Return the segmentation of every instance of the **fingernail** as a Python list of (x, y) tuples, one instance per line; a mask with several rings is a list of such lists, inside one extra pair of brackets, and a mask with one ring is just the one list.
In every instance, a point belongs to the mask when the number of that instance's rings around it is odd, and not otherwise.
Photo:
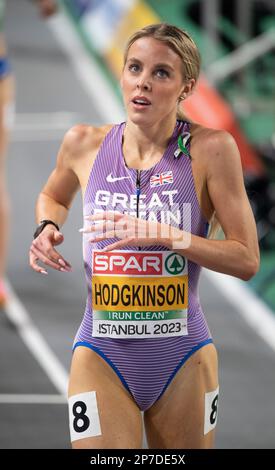
[(47, 275), (48, 273), (48, 272), (44, 270), (40, 270), (40, 273)]
[(60, 268), (60, 271), (63, 272), (71, 272), (71, 269)]
[(61, 266), (66, 267), (66, 263), (61, 259), (58, 259), (58, 262)]

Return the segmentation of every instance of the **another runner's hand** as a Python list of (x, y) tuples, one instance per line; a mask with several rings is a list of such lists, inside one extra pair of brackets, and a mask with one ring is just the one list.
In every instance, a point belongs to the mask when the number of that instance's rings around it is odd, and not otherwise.
[[(97, 222), (86, 228), (80, 229), (81, 232), (86, 233), (93, 233), (93, 237), (90, 240), (91, 244), (97, 242), (111, 238), (119, 238), (120, 240), (105, 247), (102, 251), (108, 251), (121, 248), (128, 245), (135, 246), (148, 246), (156, 244), (167, 245), (168, 241), (177, 229), (169, 225), (137, 218), (129, 215), (111, 211), (107, 211), (90, 216), (85, 217), (86, 221)], [(96, 232), (101, 232), (97, 235), (94, 234)]]
[(64, 272), (71, 272), (71, 266), (53, 247), (62, 243), (64, 239), (63, 235), (52, 225), (47, 225), (44, 229), (36, 239), (34, 239), (31, 245), (29, 255), (29, 259), (30, 265), (35, 271), (43, 274), (47, 274), (47, 271), (40, 266), (39, 266), (37, 262), (40, 261), (56, 270)]
[(57, 12), (58, 8), (57, 1), (59, 0), (36, 0), (37, 3), (42, 17), (47, 18), (51, 16)]

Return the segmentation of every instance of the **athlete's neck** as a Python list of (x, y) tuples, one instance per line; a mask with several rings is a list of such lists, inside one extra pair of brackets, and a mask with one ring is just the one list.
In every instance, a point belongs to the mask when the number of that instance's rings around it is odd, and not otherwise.
[(148, 162), (159, 155), (162, 155), (167, 146), (175, 128), (176, 122), (176, 118), (169, 120), (166, 117), (166, 120), (150, 126), (146, 125), (145, 127), (136, 124), (129, 120), (126, 121), (123, 137), (123, 151), (126, 161), (128, 156), (133, 160), (143, 162), (143, 163)]

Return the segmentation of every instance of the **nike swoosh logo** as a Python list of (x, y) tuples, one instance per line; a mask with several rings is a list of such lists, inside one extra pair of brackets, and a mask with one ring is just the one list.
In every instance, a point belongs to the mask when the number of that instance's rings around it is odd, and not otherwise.
[(114, 177), (113, 178), (112, 173), (110, 173), (106, 178), (107, 182), (111, 182), (110, 183), (118, 181), (125, 179), (131, 178), (130, 176)]

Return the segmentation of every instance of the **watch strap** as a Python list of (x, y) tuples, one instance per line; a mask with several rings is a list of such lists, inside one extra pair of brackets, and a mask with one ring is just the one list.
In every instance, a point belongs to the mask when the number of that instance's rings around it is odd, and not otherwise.
[(39, 234), (43, 231), (46, 226), (50, 224), (55, 226), (55, 227), (58, 231), (60, 230), (58, 225), (53, 221), (48, 219), (44, 219), (46, 220), (41, 220), (34, 233), (33, 237), (34, 239), (38, 237)]

